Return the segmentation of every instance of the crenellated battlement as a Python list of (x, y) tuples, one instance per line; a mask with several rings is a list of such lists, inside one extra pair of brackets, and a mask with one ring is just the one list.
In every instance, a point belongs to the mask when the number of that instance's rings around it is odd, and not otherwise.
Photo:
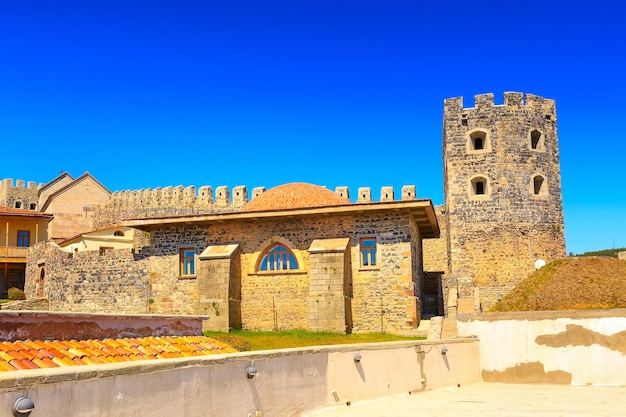
[(45, 185), (41, 183), (38, 186), (35, 181), (30, 181), (26, 182), (23, 180), (19, 179), (14, 182), (14, 179), (10, 178), (7, 178), (0, 181), (0, 190), (6, 192), (5, 190), (18, 189), (28, 189), (37, 191)]
[(34, 181), (30, 181), (26, 182), (19, 179), (15, 181), (11, 178), (7, 178), (0, 181), (0, 206), (36, 210), (38, 205), (38, 193), (44, 184), (37, 185)]
[[(246, 186), (237, 186), (230, 189), (226, 186), (217, 186), (214, 191), (212, 187), (207, 185), (198, 188), (191, 186), (184, 187), (181, 185), (173, 187), (171, 186), (134, 190), (115, 191), (107, 204), (99, 208), (94, 221), (96, 227), (105, 227), (116, 223), (125, 218), (139, 218), (206, 213), (222, 213), (239, 211), (251, 200), (259, 197), (266, 191), (266, 187), (255, 187), (250, 194)], [(373, 203), (371, 188), (367, 187), (359, 187), (356, 203)], [(393, 187), (389, 186), (381, 187), (380, 202), (395, 201), (395, 192)], [(401, 200), (416, 200), (416, 187), (412, 185), (404, 185), (401, 192)], [(350, 199), (350, 189), (345, 186), (337, 186), (334, 192), (345, 198)]]
[[(211, 209), (228, 211), (241, 209), (252, 199), (257, 198), (266, 191), (266, 187), (255, 187), (250, 194), (246, 186), (236, 186), (231, 190), (225, 186), (217, 186), (214, 194), (212, 186), (201, 186), (196, 193), (196, 186), (184, 187), (180, 185), (176, 187), (168, 186), (161, 188), (117, 191), (113, 193), (107, 206), (114, 208), (119, 207), (153, 208), (162, 207), (196, 208), (201, 209)], [(370, 187), (359, 187), (357, 203), (372, 203), (372, 195)], [(391, 186), (382, 186), (380, 202), (395, 201), (395, 189)], [(401, 200), (412, 200), (416, 198), (416, 187), (412, 185), (404, 185), (402, 189)], [(335, 193), (345, 198), (350, 199), (349, 187), (340, 186), (335, 188)]]
[(465, 113), (475, 111), (482, 111), (494, 108), (504, 108), (514, 110), (541, 111), (554, 120), (556, 113), (556, 105), (555, 100), (546, 98), (529, 93), (513, 92), (504, 92), (504, 104), (498, 105), (495, 104), (493, 93), (479, 94), (474, 96), (474, 107), (465, 107), (463, 97), (459, 97), (449, 98), (444, 100), (444, 112), (448, 114)]

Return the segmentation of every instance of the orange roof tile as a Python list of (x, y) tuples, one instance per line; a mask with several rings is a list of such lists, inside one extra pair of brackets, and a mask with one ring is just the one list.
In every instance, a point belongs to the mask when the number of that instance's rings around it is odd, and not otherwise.
[(9, 371), (113, 363), (129, 361), (152, 360), (198, 356), (237, 352), (234, 348), (224, 343), (205, 336), (168, 336), (139, 338), (91, 340), (28, 340), (11, 342), (5, 341), (0, 343), (0, 372)]

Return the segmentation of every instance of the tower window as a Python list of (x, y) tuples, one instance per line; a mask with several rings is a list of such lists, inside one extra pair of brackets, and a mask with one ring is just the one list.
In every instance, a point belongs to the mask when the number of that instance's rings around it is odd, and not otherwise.
[(480, 131), (475, 131), (469, 134), (468, 145), (468, 153), (481, 152), (489, 151), (490, 147), (489, 142), (487, 136), (487, 132), (478, 130)]
[(540, 175), (537, 175), (533, 177), (532, 186), (533, 194), (536, 195), (543, 195), (547, 194), (547, 186), (546, 181), (544, 177)]
[(481, 176), (476, 176), (471, 181), (471, 187), (470, 191), (472, 196), (480, 197), (488, 195), (488, 183), (486, 178)]
[(124, 232), (123, 232), (119, 230), (118, 230), (114, 232), (114, 236), (118, 236), (122, 237), (124, 236)]
[(535, 129), (535, 130), (531, 131), (530, 136), (530, 148), (534, 150), (544, 150), (544, 138), (543, 134), (539, 131)]

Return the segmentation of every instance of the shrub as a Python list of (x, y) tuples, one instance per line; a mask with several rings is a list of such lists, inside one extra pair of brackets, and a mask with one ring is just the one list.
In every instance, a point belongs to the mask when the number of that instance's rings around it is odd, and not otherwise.
[(13, 301), (18, 300), (25, 300), (26, 298), (24, 291), (23, 292), (20, 288), (12, 287), (8, 289), (8, 299)]

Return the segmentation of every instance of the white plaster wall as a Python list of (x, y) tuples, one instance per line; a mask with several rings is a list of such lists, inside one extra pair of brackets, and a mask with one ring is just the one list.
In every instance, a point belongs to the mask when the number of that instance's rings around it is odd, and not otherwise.
[[(458, 325), (459, 336), (477, 336), (480, 341), (480, 362), (484, 377), (486, 372), (496, 371), (503, 372), (527, 363), (542, 363), (545, 372), (563, 371), (571, 374), (571, 385), (600, 385), (619, 386), (626, 385), (626, 310), (570, 312), (491, 313), (459, 318)], [(518, 374), (517, 378), (524, 377)]]
[[(478, 340), (446, 342), (449, 353), (456, 352), (449, 364), (448, 376), (439, 380), (433, 375), (446, 367), (440, 355), (441, 343), (423, 354), (433, 345), (429, 342), (395, 342), (367, 345), (350, 345), (219, 355), (207, 357), (161, 360), (0, 373), (0, 417), (12, 417), (12, 405), (18, 396), (25, 395), (32, 399), (36, 407), (31, 416), (118, 417), (202, 416), (230, 417), (253, 416), (294, 417), (314, 410), (344, 403), (423, 389), (421, 382), (423, 374), (439, 384), (461, 380), (480, 381), (479, 370), (457, 365), (457, 361), (478, 363)], [(246, 368), (251, 365), (259, 371), (253, 379), (246, 378)], [(363, 355), (361, 365), (355, 365), (353, 358), (356, 353)], [(427, 389), (439, 387), (428, 383)]]

